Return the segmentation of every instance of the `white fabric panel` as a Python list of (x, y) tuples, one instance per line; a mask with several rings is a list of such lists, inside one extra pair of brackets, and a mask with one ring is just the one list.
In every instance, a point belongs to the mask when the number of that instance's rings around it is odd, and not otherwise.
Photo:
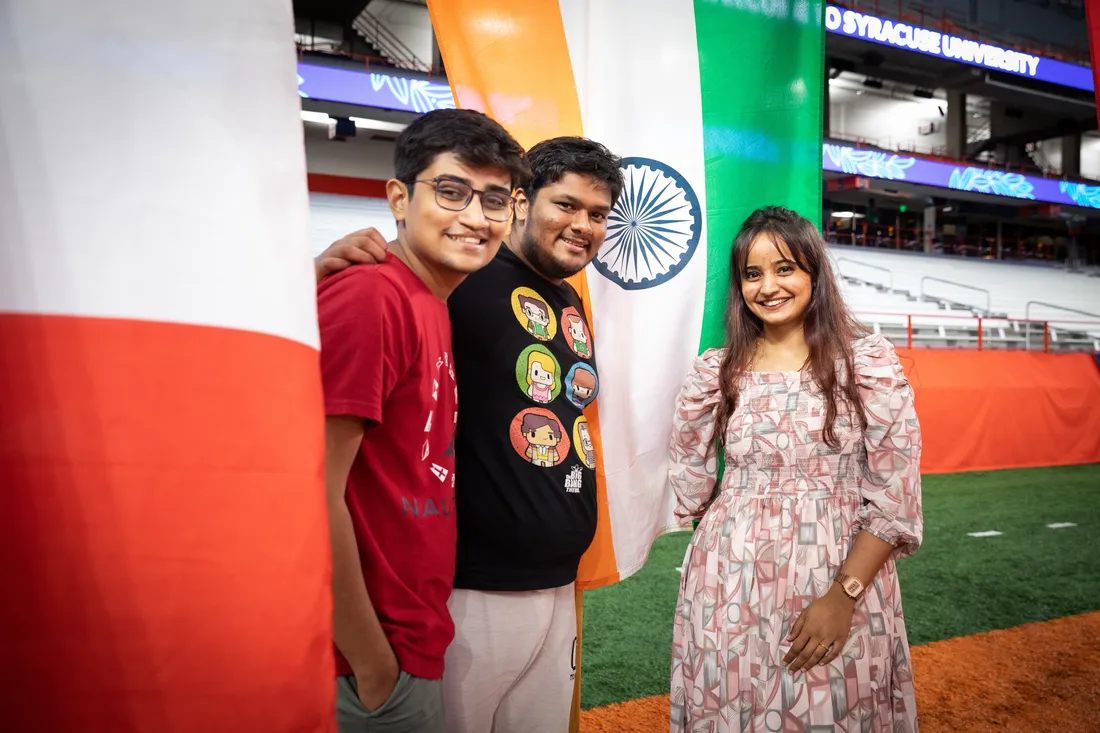
[[(652, 159), (678, 173), (698, 200), (697, 247), (682, 269), (656, 285), (625, 289), (592, 266), (586, 270), (592, 301), (600, 383), (599, 402), (604, 464), (615, 554), (621, 576), (625, 578), (644, 564), (653, 537), (674, 527), (674, 497), (667, 483), (668, 448), (676, 397), (698, 351), (707, 271), (705, 174), (700, 83), (693, 0), (559, 0), (582, 113), (584, 134), (606, 145), (619, 156)], [(670, 195), (676, 188), (667, 177), (655, 186), (652, 167), (643, 179), (629, 172), (621, 208), (629, 218), (638, 215), (638, 228), (679, 233), (667, 235), (678, 244), (688, 241), (679, 225), (648, 221), (644, 202)], [(626, 244), (608, 240), (598, 257), (614, 265)], [(684, 219), (683, 209), (666, 218)], [(659, 90), (659, 103), (655, 103), (654, 90)]]
[(318, 346), (314, 280), (310, 263), (306, 175), (296, 80), (291, 7), (287, 0), (189, 0), (185, 2), (18, 0), (0, 5), (0, 243), (0, 311), (115, 317), (217, 326), (267, 333)]
[(310, 230), (311, 252), (313, 256), (318, 255), (333, 242), (354, 231), (374, 226), (389, 241), (396, 239), (396, 225), (387, 201), (382, 199), (330, 194), (310, 193)]

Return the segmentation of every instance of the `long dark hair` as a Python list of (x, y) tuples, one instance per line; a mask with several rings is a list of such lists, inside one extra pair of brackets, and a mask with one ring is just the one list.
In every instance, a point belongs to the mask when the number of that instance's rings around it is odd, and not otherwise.
[[(816, 228), (810, 221), (793, 211), (776, 205), (756, 209), (744, 222), (734, 241), (730, 263), (731, 285), (728, 306), (726, 352), (720, 367), (720, 385), (723, 398), (719, 404), (716, 417), (718, 441), (723, 445), (729, 419), (738, 405), (740, 381), (753, 362), (758, 340), (764, 333), (763, 322), (745, 305), (741, 285), (751, 247), (761, 234), (767, 234), (786, 245), (797, 265), (810, 275), (812, 284), (811, 298), (804, 316), (803, 330), (810, 351), (805, 367), (824, 395), (826, 408), (823, 436), (825, 443), (835, 449), (839, 447), (835, 426), (839, 403), (845, 400), (863, 427), (866, 423), (862, 410), (853, 408), (861, 404), (855, 380), (852, 345), (854, 340), (869, 333), (851, 314), (841, 296), (824, 242)], [(837, 368), (841, 362), (846, 369), (847, 378), (841, 379)]]

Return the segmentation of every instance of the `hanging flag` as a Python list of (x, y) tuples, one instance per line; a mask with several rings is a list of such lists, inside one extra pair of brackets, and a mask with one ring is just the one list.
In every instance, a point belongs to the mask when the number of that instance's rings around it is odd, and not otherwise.
[(596, 540), (582, 562), (577, 586), (587, 590), (627, 577), (643, 565), (655, 536), (674, 529), (672, 492), (666, 484), (668, 447), (675, 399), (696, 354), (724, 341), (724, 316), (729, 290), (729, 255), (736, 230), (752, 210), (767, 203), (791, 207), (814, 221), (820, 221), (824, 3), (795, 0), (772, 2), (689, 0), (449, 0), (428, 5), (458, 106), (484, 110), (506, 126), (526, 147), (553, 136), (582, 134), (603, 143), (624, 159), (625, 190), (609, 221), (607, 241), (588, 270), (574, 280), (591, 311), (601, 385), (589, 424), (599, 424), (597, 473), (601, 514)]
[(290, 2), (255, 0), (228, 3), (151, 0), (13, 0), (0, 11), (0, 409), (0, 578), (0, 640), (4, 671), (0, 718), (4, 731), (229, 733), (335, 731), (327, 520), (323, 481), (323, 425), (313, 271), (308, 248), (308, 206)]
[(814, 221), (820, 221), (824, 3), (801, 0), (757, 1), (680, 0), (450, 0), (428, 4), (458, 106), (484, 110), (503, 124), (527, 147), (550, 136), (582, 134), (599, 141), (624, 158), (625, 190), (610, 219), (606, 243), (589, 269), (574, 281), (591, 311), (601, 385), (589, 424), (599, 424), (597, 473), (601, 514), (596, 540), (581, 564), (578, 588), (595, 588), (627, 577), (643, 565), (654, 537), (674, 528), (672, 491), (666, 485), (668, 448), (675, 398), (696, 354), (723, 341), (731, 242), (742, 221), (757, 207), (768, 204), (787, 205)]
[[(1085, 0), (1085, 6), (1089, 37), (1089, 45), (1092, 71), (1094, 82), (1094, 96), (1100, 96), (1100, 0)], [(1100, 115), (1100, 102), (1097, 106), (1098, 117)]]

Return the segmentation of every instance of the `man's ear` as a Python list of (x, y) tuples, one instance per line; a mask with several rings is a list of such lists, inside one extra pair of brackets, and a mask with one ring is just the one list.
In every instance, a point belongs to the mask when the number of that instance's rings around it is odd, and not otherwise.
[(516, 200), (515, 207), (515, 216), (517, 223), (522, 224), (526, 223), (529, 211), (529, 202), (522, 188), (517, 190), (514, 196)]
[(406, 216), (410, 195), (408, 188), (405, 183), (395, 179), (389, 179), (386, 184), (386, 196), (396, 222), (400, 225), (404, 224)]

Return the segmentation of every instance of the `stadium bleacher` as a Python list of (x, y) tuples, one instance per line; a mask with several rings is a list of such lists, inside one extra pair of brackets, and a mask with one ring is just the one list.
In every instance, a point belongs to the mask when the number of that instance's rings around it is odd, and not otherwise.
[[(864, 324), (901, 345), (908, 344), (911, 317), (913, 346), (938, 346), (975, 347), (980, 342), (984, 348), (1017, 348), (1100, 351), (1100, 278), (1051, 266), (998, 262), (835, 245), (830, 250), (846, 302)], [(1049, 328), (1044, 335), (1044, 321)]]

